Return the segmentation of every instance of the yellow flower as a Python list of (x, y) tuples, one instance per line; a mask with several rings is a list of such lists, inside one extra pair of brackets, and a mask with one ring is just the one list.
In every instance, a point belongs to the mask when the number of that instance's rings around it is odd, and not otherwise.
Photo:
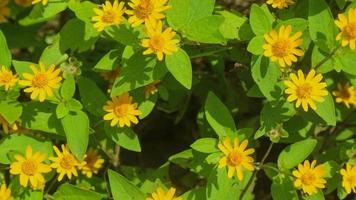
[(132, 10), (127, 10), (126, 13), (130, 16), (128, 20), (129, 23), (134, 27), (135, 27), (143, 23), (151, 22), (151, 23), (161, 19), (165, 18), (164, 14), (161, 14), (172, 6), (166, 6), (167, 0), (130, 0), (132, 1), (127, 4), (131, 7)]
[(50, 166), (42, 162), (46, 159), (46, 155), (44, 153), (38, 152), (33, 153), (32, 147), (27, 145), (26, 150), (25, 157), (19, 154), (15, 155), (16, 162), (12, 163), (10, 166), (10, 173), (14, 175), (19, 175), (20, 177), (20, 183), (23, 187), (27, 187), (29, 181), (34, 189), (35, 188), (39, 186), (39, 184), (46, 182), (42, 174), (50, 172), (51, 170)]
[(278, 32), (276, 30), (272, 30), (271, 32), (264, 35), (265, 42), (263, 46), (264, 52), (264, 56), (268, 57), (274, 62), (278, 62), (281, 67), (291, 66), (293, 62), (297, 62), (297, 56), (303, 56), (304, 52), (298, 48), (303, 42), (303, 38), (301, 40), (302, 32), (298, 32), (291, 36), (292, 28), (289, 24), (288, 26), (281, 26)]
[(6, 67), (4, 66), (2, 66), (0, 72), (0, 86), (4, 86), (5, 87), (5, 91), (7, 91), (14, 86), (15, 86), (18, 80), (17, 75), (14, 75), (11, 70), (6, 69)]
[(13, 197), (12, 197), (10, 188), (6, 188), (8, 187), (4, 184), (2, 184), (0, 188), (0, 199), (3, 200), (13, 200)]
[(151, 96), (149, 95), (154, 95), (158, 90), (156, 86), (156, 85), (161, 82), (158, 80), (157, 80), (153, 82), (148, 85), (147, 84), (144, 88), (144, 94), (146, 99), (147, 99)]
[(80, 163), (79, 162), (66, 146), (62, 144), (61, 146), (62, 152), (55, 146), (53, 146), (55, 152), (57, 156), (58, 157), (52, 157), (48, 158), (52, 161), (51, 167), (55, 169), (56, 169), (57, 173), (59, 173), (58, 180), (59, 181), (61, 181), (65, 175), (70, 179), (72, 178), (72, 175), (77, 176), (78, 176), (77, 169)]
[(42, 5), (47, 5), (48, 4), (48, 0), (32, 0), (32, 4), (33, 4), (41, 3), (42, 1)]
[(288, 6), (293, 4), (295, 3), (294, 0), (269, 0), (265, 3), (272, 5), (273, 8), (283, 9), (288, 7)]
[(355, 105), (356, 103), (356, 89), (348, 83), (344, 85), (338, 84), (337, 88), (339, 89), (334, 91), (333, 90), (333, 94), (336, 98), (336, 102), (339, 103), (344, 103), (349, 109), (350, 107), (350, 105)]
[(32, 0), (15, 0), (15, 3), (20, 6), (27, 7), (32, 5)]
[(30, 93), (31, 93), (31, 99), (34, 99), (39, 98), (39, 101), (42, 102), (46, 99), (47, 95), (49, 97), (53, 96), (53, 90), (58, 88), (60, 87), (60, 83), (62, 79), (60, 75), (60, 69), (55, 69), (55, 65), (50, 65), (48, 70), (46, 71), (44, 63), (40, 63), (38, 68), (36, 68), (35, 64), (30, 66), (33, 72), (33, 74), (25, 73), (23, 73), (25, 80), (20, 80), (20, 85), (26, 86), (26, 88), (23, 92)]
[(132, 97), (127, 93), (122, 94), (122, 95), (115, 97), (112, 98), (112, 101), (108, 100), (106, 104), (103, 109), (107, 112), (108, 112), (103, 118), (104, 120), (111, 121), (111, 125), (112, 127), (118, 124), (120, 127), (124, 127), (125, 125), (129, 127), (131, 126), (131, 123), (136, 124), (138, 123), (138, 119), (137, 116), (141, 115), (141, 113), (138, 109), (138, 104), (132, 102)]
[(340, 172), (343, 178), (342, 185), (345, 189), (348, 194), (352, 192), (355, 193), (356, 193), (356, 166), (351, 164), (347, 163), (345, 169), (341, 169)]
[(326, 82), (321, 82), (324, 77), (320, 74), (316, 74), (315, 70), (311, 70), (306, 77), (301, 70), (298, 70), (298, 75), (293, 73), (290, 74), (290, 80), (284, 81), (284, 83), (287, 87), (285, 93), (289, 95), (287, 99), (290, 102), (297, 101), (296, 104), (297, 109), (301, 104), (303, 108), (307, 113), (309, 105), (313, 110), (317, 109), (315, 101), (320, 102), (324, 101), (323, 97), (328, 95), (326, 88)]
[(179, 39), (172, 39), (175, 37), (176, 33), (170, 27), (164, 30), (163, 29), (163, 25), (161, 21), (157, 21), (159, 22), (151, 23), (152, 22), (146, 23), (146, 34), (147, 32), (149, 38), (141, 40), (141, 46), (142, 46), (148, 49), (142, 54), (147, 55), (152, 53), (156, 54), (159, 61), (163, 61), (164, 54), (170, 55), (178, 50), (177, 44), (179, 43)]
[(0, 125), (1, 125), (4, 132), (7, 133), (14, 131), (17, 131), (18, 130), (18, 126), (17, 126), (16, 122), (11, 125), (8, 122), (4, 117), (0, 115)]
[(92, 21), (94, 22), (94, 26), (98, 31), (102, 31), (107, 27), (113, 25), (118, 25), (123, 23), (124, 19), (123, 15), (125, 11), (124, 4), (123, 2), (118, 3), (118, 0), (115, 0), (113, 4), (110, 3), (110, 1), (106, 1), (105, 4), (102, 5), (102, 9), (94, 8), (94, 12), (98, 15), (92, 17)]
[(231, 178), (234, 176), (236, 170), (236, 172), (238, 180), (242, 181), (243, 179), (243, 168), (253, 172), (254, 168), (253, 163), (254, 159), (250, 156), (249, 155), (254, 153), (256, 151), (252, 148), (246, 149), (248, 145), (248, 140), (244, 140), (240, 145), (237, 138), (234, 139), (234, 142), (232, 146), (230, 139), (231, 138), (226, 138), (226, 139), (222, 141), (218, 144), (218, 148), (224, 153), (224, 157), (222, 157), (219, 161), (219, 168), (222, 168), (226, 166), (228, 167), (228, 177)]
[(338, 20), (335, 20), (336, 25), (337, 25), (341, 32), (337, 35), (336, 40), (341, 40), (342, 42), (342, 46), (346, 46), (349, 45), (351, 49), (355, 49), (356, 45), (356, 8), (351, 8), (348, 12), (348, 16), (345, 16), (345, 14), (339, 14), (338, 16)]
[(299, 164), (297, 169), (292, 172), (296, 179), (294, 182), (294, 186), (299, 189), (302, 189), (304, 193), (308, 193), (306, 194), (311, 195), (317, 193), (317, 189), (320, 188), (321, 189), (325, 187), (326, 182), (323, 178), (325, 175), (325, 170), (323, 165), (320, 165), (316, 166), (316, 162), (315, 160), (310, 163), (307, 159), (303, 164)]
[(151, 195), (151, 197), (147, 197), (146, 200), (182, 200), (182, 198), (180, 197), (174, 197), (176, 189), (174, 188), (170, 188), (166, 193), (163, 188), (159, 187), (158, 187), (155, 192), (154, 191)]
[(89, 178), (91, 178), (93, 174), (97, 174), (99, 170), (103, 167), (104, 159), (101, 158), (101, 157), (96, 150), (92, 149), (89, 149), (83, 162), (80, 167), (80, 170), (81, 168), (83, 174), (87, 176)]
[(6, 16), (7, 18), (10, 14), (10, 10), (7, 6), (7, 5), (9, 1), (10, 0), (1, 0), (0, 3), (0, 23), (5, 22), (7, 21)]

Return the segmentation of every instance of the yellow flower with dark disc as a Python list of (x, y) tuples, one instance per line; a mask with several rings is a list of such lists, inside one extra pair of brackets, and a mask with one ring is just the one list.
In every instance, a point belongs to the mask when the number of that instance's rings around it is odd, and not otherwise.
[(15, 86), (18, 81), (18, 79), (17, 75), (14, 75), (12, 71), (8, 69), (4, 66), (2, 66), (0, 70), (0, 87), (2, 87), (2, 85), (5, 89), (5, 91), (7, 91), (11, 89), (11, 88)]
[(13, 200), (13, 198), (11, 193), (11, 189), (9, 188), (4, 184), (2, 184), (0, 188), (0, 199), (3, 200)]
[(344, 85), (338, 84), (337, 86), (337, 90), (333, 91), (332, 93), (335, 97), (335, 101), (338, 103), (344, 103), (349, 109), (351, 105), (356, 105), (356, 88), (348, 83)]
[(287, 87), (285, 93), (289, 95), (287, 101), (291, 102), (296, 101), (296, 108), (300, 107), (302, 104), (303, 110), (307, 112), (309, 107), (310, 107), (314, 110), (318, 109), (314, 101), (320, 102), (324, 102), (324, 97), (328, 95), (326, 88), (326, 83), (322, 82), (323, 76), (320, 74), (316, 74), (315, 70), (310, 71), (306, 77), (300, 69), (297, 74), (291, 73), (290, 76), (290, 80), (284, 81), (284, 83)]
[(34, 65), (30, 65), (32, 72), (33, 73), (23, 73), (24, 79), (25, 80), (20, 80), (20, 85), (25, 86), (24, 92), (29, 93), (31, 93), (31, 99), (36, 99), (38, 98), (40, 102), (42, 102), (48, 97), (52, 97), (53, 95), (54, 90), (59, 88), (62, 78), (60, 75), (61, 70), (55, 68), (55, 65), (50, 65), (47, 71), (43, 63), (40, 63), (38, 68)]
[(115, 0), (113, 4), (112, 5), (110, 1), (107, 1), (103, 4), (101, 9), (95, 8), (94, 11), (97, 15), (92, 17), (92, 21), (94, 22), (94, 28), (95, 28), (99, 31), (103, 31), (106, 27), (114, 25), (118, 25), (123, 23), (125, 18), (123, 17), (125, 10), (124, 6), (124, 2), (120, 2), (117, 0)]
[(151, 23), (151, 22), (146, 24), (146, 32), (149, 38), (143, 39), (141, 41), (141, 46), (142, 46), (148, 49), (146, 49), (143, 54), (146, 55), (152, 54), (156, 54), (157, 57), (159, 61), (163, 61), (164, 55), (170, 55), (174, 53), (178, 50), (177, 46), (179, 42), (179, 40), (174, 38), (176, 34), (170, 27), (166, 29), (163, 30), (163, 25), (161, 21), (157, 21), (159, 22)]
[(282, 9), (287, 8), (291, 5), (292, 5), (296, 2), (293, 0), (267, 0), (267, 2), (266, 3), (271, 5), (274, 8)]
[(1, 0), (0, 3), (0, 23), (6, 22), (7, 20), (7, 18), (10, 14), (10, 9), (8, 7), (9, 0)]
[(167, 191), (165, 191), (162, 187), (158, 187), (155, 192), (154, 191), (151, 195), (150, 193), (150, 197), (147, 197), (146, 200), (182, 200), (182, 198), (180, 197), (175, 197), (176, 188), (171, 188)]
[(335, 22), (337, 26), (340, 30), (340, 33), (337, 35), (336, 40), (341, 41), (341, 46), (347, 46), (348, 44), (351, 49), (355, 49), (356, 47), (356, 8), (350, 8), (347, 15), (343, 14), (338, 14), (338, 18)]
[(16, 161), (13, 162), (10, 166), (10, 174), (15, 175), (19, 175), (20, 181), (20, 185), (24, 187), (28, 187), (27, 186), (30, 181), (32, 188), (37, 188), (40, 184), (45, 182), (45, 180), (43, 174), (51, 171), (51, 167), (43, 162), (46, 160), (46, 154), (39, 152), (33, 152), (32, 148), (31, 146), (27, 146), (25, 156), (18, 154), (14, 157)]
[(52, 161), (51, 167), (55, 169), (59, 175), (58, 177), (58, 181), (61, 181), (65, 175), (70, 179), (74, 176), (78, 176), (78, 174), (77, 169), (80, 164), (80, 163), (70, 151), (67, 146), (66, 146), (62, 144), (61, 147), (62, 151), (61, 151), (55, 146), (53, 146), (53, 148), (57, 156), (58, 157), (52, 157), (48, 158)]
[(296, 179), (294, 182), (294, 186), (299, 189), (302, 189), (305, 194), (306, 192), (309, 196), (310, 195), (317, 193), (318, 189), (322, 189), (326, 187), (325, 186), (326, 182), (324, 178), (325, 174), (325, 170), (323, 165), (316, 165), (316, 161), (315, 160), (310, 163), (307, 159), (303, 164), (299, 164), (297, 169), (293, 171), (293, 175)]
[(80, 168), (83, 174), (89, 178), (90, 178), (94, 175), (92, 174), (97, 174), (101, 168), (102, 168), (104, 163), (104, 159), (100, 156), (96, 150), (90, 148), (87, 152), (85, 158), (83, 162), (80, 166)]
[(112, 100), (107, 101), (107, 102), (103, 109), (108, 113), (102, 118), (107, 121), (111, 121), (111, 125), (112, 127), (117, 125), (120, 127), (125, 127), (123, 126), (131, 127), (131, 123), (136, 124), (140, 121), (138, 121), (138, 116), (142, 114), (140, 110), (138, 110), (138, 105), (137, 103), (133, 103), (133, 100), (129, 93), (125, 93), (119, 96), (113, 97), (112, 96)]
[(168, 0), (130, 0), (132, 1), (127, 4), (131, 7), (131, 9), (126, 11), (126, 12), (129, 16), (128, 22), (134, 26), (134, 27), (144, 23), (151, 22), (151, 23), (162, 19), (166, 16), (162, 13), (170, 8), (171, 7), (166, 5), (166, 4)]
[(256, 151), (252, 148), (246, 149), (248, 145), (248, 140), (243, 140), (241, 144), (239, 142), (237, 138), (234, 139), (233, 144), (231, 144), (230, 138), (226, 138), (218, 144), (218, 148), (224, 153), (224, 155), (219, 161), (219, 168), (223, 168), (223, 167), (227, 166), (228, 170), (228, 177), (231, 178), (235, 175), (235, 171), (237, 176), (238, 180), (242, 181), (244, 176), (243, 173), (244, 169), (247, 169), (249, 171), (253, 171), (254, 169), (253, 162), (254, 160), (250, 155), (254, 153)]
[(305, 52), (299, 48), (303, 41), (302, 37), (302, 32), (298, 32), (292, 35), (292, 28), (289, 24), (288, 26), (280, 26), (278, 33), (276, 30), (272, 30), (271, 32), (264, 35), (265, 42), (263, 46), (264, 52), (264, 56), (268, 57), (274, 62), (278, 62), (281, 67), (291, 66), (293, 62), (297, 62), (297, 56), (303, 56)]
[(342, 176), (342, 185), (345, 189), (348, 194), (352, 193), (356, 193), (356, 166), (349, 163), (347, 163), (345, 169), (341, 169), (340, 172), (340, 173)]

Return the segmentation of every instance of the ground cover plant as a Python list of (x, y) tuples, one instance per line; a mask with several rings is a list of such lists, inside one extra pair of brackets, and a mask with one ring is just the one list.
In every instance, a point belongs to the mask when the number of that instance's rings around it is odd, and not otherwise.
[(20, 199), (25, 200), (99, 200), (103, 199), (124, 200), (291, 200), (355, 199), (356, 187), (356, 147), (355, 142), (356, 120), (356, 1), (346, 0), (0, 0), (0, 200)]

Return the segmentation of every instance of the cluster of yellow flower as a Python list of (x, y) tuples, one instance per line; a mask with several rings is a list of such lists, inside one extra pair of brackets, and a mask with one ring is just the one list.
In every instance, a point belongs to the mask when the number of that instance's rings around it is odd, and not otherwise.
[(174, 188), (170, 188), (166, 193), (163, 188), (159, 187), (158, 187), (155, 192), (154, 191), (151, 195), (151, 197), (147, 197), (146, 200), (182, 200), (182, 198), (180, 197), (174, 197), (176, 189)]
[[(226, 165), (228, 169), (228, 177), (231, 178), (234, 176), (235, 172), (239, 181), (243, 181), (243, 167), (249, 171), (253, 171), (255, 167), (253, 163), (254, 159), (250, 155), (256, 151), (252, 148), (246, 149), (248, 145), (248, 140), (243, 140), (241, 145), (236, 137), (234, 140), (232, 145), (229, 136), (227, 138), (219, 142), (218, 147), (224, 155), (219, 161), (218, 167), (223, 169)], [(316, 166), (316, 162), (315, 160), (310, 163), (307, 159), (303, 164), (299, 164), (296, 170), (292, 172), (295, 180), (293, 185), (298, 189), (302, 189), (304, 193), (306, 193), (310, 195), (316, 193), (318, 189), (324, 188), (326, 183), (325, 178), (326, 173), (323, 165)], [(341, 169), (340, 173), (343, 177), (342, 185), (345, 189), (347, 193), (356, 192), (356, 166), (349, 163), (347, 163), (345, 169)]]
[[(312, 69), (306, 76), (300, 69), (297, 73), (290, 73), (290, 80), (283, 81), (287, 87), (285, 93), (289, 95), (287, 99), (290, 102), (296, 101), (296, 107), (302, 106), (305, 112), (310, 107), (314, 110), (318, 109), (315, 102), (324, 102), (324, 97), (328, 95), (326, 83), (322, 81), (323, 77), (321, 74), (316, 74), (315, 70)], [(298, 60), (297, 57), (303, 56), (304, 52), (298, 47), (303, 43), (302, 32), (297, 32), (292, 35), (292, 28), (290, 24), (286, 26), (282, 25), (278, 30), (272, 30), (271, 32), (264, 35), (265, 42), (263, 46), (265, 56), (270, 58), (272, 62), (277, 62), (282, 68), (289, 67)], [(343, 14), (338, 15), (339, 19), (335, 21), (336, 25), (340, 28), (341, 32), (337, 36), (336, 40), (342, 40), (342, 46), (346, 46), (349, 45), (351, 49), (355, 49), (356, 37), (356, 9), (350, 9), (349, 11), (348, 18)], [(356, 92), (353, 86), (347, 85), (337, 87), (339, 90), (332, 92), (336, 98), (336, 102), (340, 103), (343, 102), (348, 108), (351, 105), (355, 105), (356, 101)], [(273, 7), (284, 8), (293, 3), (293, 1), (281, 1), (271, 0), (266, 3), (271, 3)]]
[(128, 21), (134, 28), (144, 23), (145, 27), (145, 31), (148, 37), (141, 40), (141, 46), (145, 48), (144, 55), (152, 54), (156, 54), (158, 60), (162, 61), (165, 55), (175, 53), (178, 49), (177, 45), (180, 41), (174, 38), (176, 34), (170, 27), (164, 29), (162, 20), (166, 16), (162, 13), (171, 7), (166, 5), (167, 0), (132, 0), (128, 4), (131, 9), (126, 9), (123, 2), (116, 0), (111, 4), (109, 0), (102, 5), (100, 9), (96, 8), (94, 10), (97, 15), (91, 18), (94, 23), (94, 27), (99, 31), (103, 31), (108, 26), (123, 24), (125, 20), (124, 14), (128, 14)]
[[(49, 157), (49, 160), (53, 162), (50, 164), (45, 163), (45, 160), (47, 160), (46, 154), (41, 152), (34, 152), (31, 146), (26, 147), (25, 155), (18, 154), (14, 156), (15, 161), (11, 163), (10, 168), (10, 174), (15, 176), (19, 176), (20, 184), (21, 186), (26, 187), (30, 184), (33, 189), (43, 189), (45, 185), (45, 177), (42, 175), (51, 172), (53, 168), (59, 174), (57, 180), (61, 181), (65, 175), (70, 179), (74, 176), (78, 176), (77, 169), (81, 170), (82, 174), (83, 174), (89, 178), (91, 178), (93, 174), (97, 174), (102, 167), (103, 167), (104, 161), (98, 153), (98, 152), (92, 149), (89, 149), (85, 156), (84, 160), (81, 162), (75, 158), (75, 156), (71, 154), (70, 150), (64, 145), (61, 146), (61, 151), (55, 146), (53, 147), (57, 157)], [(11, 191), (7, 189), (5, 185), (2, 185), (0, 191), (0, 196), (4, 199), (10, 199), (11, 195)]]

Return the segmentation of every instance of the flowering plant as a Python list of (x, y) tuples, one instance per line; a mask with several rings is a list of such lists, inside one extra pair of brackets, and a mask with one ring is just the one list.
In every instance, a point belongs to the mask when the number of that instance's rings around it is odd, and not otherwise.
[(95, 200), (107, 199), (122, 200), (250, 200), (254, 199), (297, 200), (347, 199), (356, 194), (356, 157), (355, 130), (356, 112), (356, 0), (250, 0), (246, 1), (216, 0), (0, 0), (0, 200), (22, 199), (27, 200), (57, 199), (74, 200), (82, 199)]

